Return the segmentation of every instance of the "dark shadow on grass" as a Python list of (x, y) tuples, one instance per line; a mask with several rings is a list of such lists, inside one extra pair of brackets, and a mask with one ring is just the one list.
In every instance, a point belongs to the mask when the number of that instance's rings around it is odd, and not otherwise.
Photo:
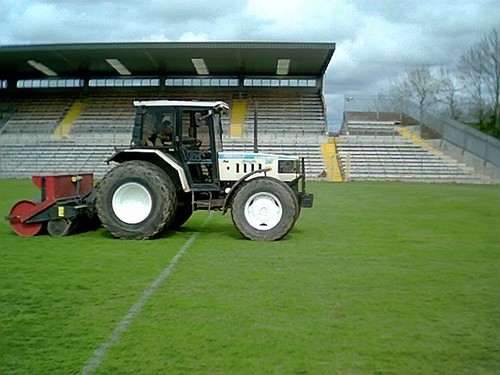
[[(171, 230), (167, 229), (158, 236), (155, 237), (151, 240), (160, 239), (166, 239), (171, 238), (179, 234), (186, 234), (188, 235), (196, 233), (211, 235), (215, 235), (226, 238), (230, 238), (237, 241), (251, 241), (238, 232), (238, 231), (232, 223), (211, 223), (209, 222), (203, 225), (197, 226), (193, 223), (188, 222), (179, 228)], [(103, 226), (97, 230), (99, 236), (109, 239), (118, 240), (107, 230)], [(279, 241), (288, 241), (295, 234), (299, 234), (303, 232), (302, 230), (294, 228), (291, 232)]]
[(289, 236), (291, 234), (300, 234), (304, 233), (304, 230), (300, 229), (301, 228), (294, 227), (285, 238)]
[(102, 237), (109, 239), (113, 239), (116, 240), (116, 239), (108, 230), (104, 229), (105, 230), (100, 231), (99, 235)]
[[(109, 231), (104, 228), (103, 228), (99, 231), (98, 235), (104, 238), (118, 241), (121, 240), (126, 240), (124, 239), (119, 239), (113, 236)], [(166, 230), (166, 231), (157, 236), (153, 237), (152, 241), (153, 240), (158, 239), (163, 239), (168, 238), (174, 236), (177, 231)], [(134, 239), (128, 239), (128, 241), (134, 241)], [(135, 240), (138, 241), (143, 241), (141, 240)]]
[(215, 223), (213, 224), (209, 223), (199, 227), (193, 226), (188, 224), (176, 230), (176, 232), (187, 233), (196, 233), (214, 235), (214, 234), (219, 236), (228, 237), (239, 240), (240, 239), (245, 239), (236, 229), (233, 224), (225, 224)]
[[(242, 235), (236, 228), (233, 223), (210, 222), (201, 227), (197, 227), (192, 225), (188, 222), (187, 224), (180, 228), (180, 230), (188, 232), (197, 232), (205, 234), (221, 236), (221, 237), (228, 238), (239, 241), (251, 241)], [(262, 242), (275, 242), (288, 241), (292, 239), (294, 235), (299, 235), (305, 232), (303, 231), (305, 230), (294, 227), (285, 237), (279, 240), (275, 241), (268, 241), (262, 240)], [(256, 243), (260, 240), (255, 240)]]

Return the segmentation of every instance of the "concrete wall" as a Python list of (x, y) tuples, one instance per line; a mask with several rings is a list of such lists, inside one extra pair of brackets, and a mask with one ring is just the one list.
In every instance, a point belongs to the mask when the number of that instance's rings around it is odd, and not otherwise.
[(479, 173), (490, 178), (492, 183), (500, 183), (500, 168), (489, 162), (459, 147), (448, 141), (441, 139), (435, 140), (427, 140), (427, 142), (440, 149), (446, 154), (458, 161), (464, 163), (473, 168)]

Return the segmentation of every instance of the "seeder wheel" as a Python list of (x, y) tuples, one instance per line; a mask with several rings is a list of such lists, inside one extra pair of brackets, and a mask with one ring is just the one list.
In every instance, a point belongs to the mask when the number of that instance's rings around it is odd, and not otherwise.
[(42, 222), (31, 223), (21, 222), (20, 217), (26, 217), (33, 209), (37, 204), (31, 201), (24, 200), (15, 204), (11, 210), (9, 216), (9, 220), (11, 224), (13, 231), (20, 236), (27, 237), (34, 236), (41, 232), (43, 226)]
[(58, 219), (53, 219), (47, 222), (47, 231), (51, 236), (56, 237), (61, 237), (65, 236), (69, 234), (73, 223), (70, 219), (60, 218), (56, 218)]

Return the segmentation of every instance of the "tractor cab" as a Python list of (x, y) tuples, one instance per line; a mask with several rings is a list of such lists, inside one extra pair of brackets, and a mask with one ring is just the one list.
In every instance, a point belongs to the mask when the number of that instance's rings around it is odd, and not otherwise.
[(230, 109), (225, 102), (203, 102), (156, 100), (134, 102), (136, 113), (132, 143), (132, 148), (158, 150), (173, 157), (178, 164), (182, 166), (190, 186), (194, 190), (205, 191), (220, 190), (219, 177), (217, 165), (217, 158), (218, 152), (222, 151), (222, 133), (221, 114)]

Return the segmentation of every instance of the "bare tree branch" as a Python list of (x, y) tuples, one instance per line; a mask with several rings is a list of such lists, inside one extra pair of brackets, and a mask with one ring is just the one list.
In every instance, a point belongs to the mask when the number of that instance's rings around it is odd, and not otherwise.
[(484, 78), (487, 90), (490, 96), (492, 102), (493, 122), (495, 128), (500, 131), (500, 107), (499, 103), (500, 93), (500, 41), (498, 29), (492, 29), (489, 34), (484, 37), (480, 42), (479, 47), (484, 58), (483, 64), (484, 66)]
[(391, 88), (391, 93), (404, 100), (410, 100), (417, 101), (419, 106), (421, 122), (422, 121), (425, 111), (429, 105), (435, 103), (438, 90), (438, 84), (436, 79), (432, 74), (430, 68), (425, 66), (421, 66), (406, 72), (403, 78), (393, 84)]

